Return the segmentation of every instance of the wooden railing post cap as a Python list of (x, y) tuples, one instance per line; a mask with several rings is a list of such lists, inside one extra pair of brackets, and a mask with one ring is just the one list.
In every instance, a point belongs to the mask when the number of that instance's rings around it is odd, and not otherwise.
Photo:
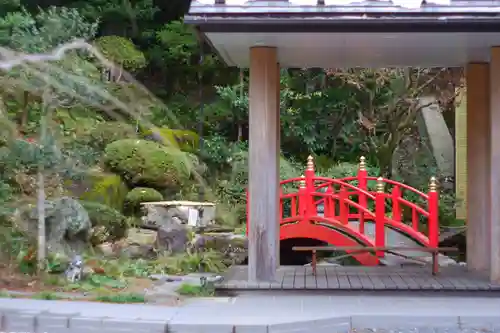
[(437, 182), (437, 181), (436, 177), (432, 177), (430, 178), (429, 187), (429, 191), (432, 192), (436, 192), (438, 187)]
[(364, 156), (362, 156), (360, 157), (359, 170), (365, 170), (366, 166), (366, 162), (365, 162), (366, 160)]
[(307, 159), (307, 170), (314, 170), (314, 160), (313, 156), (309, 155)]
[(380, 193), (383, 193), (384, 191), (384, 184), (383, 179), (382, 177), (378, 177), (377, 180), (376, 191)]

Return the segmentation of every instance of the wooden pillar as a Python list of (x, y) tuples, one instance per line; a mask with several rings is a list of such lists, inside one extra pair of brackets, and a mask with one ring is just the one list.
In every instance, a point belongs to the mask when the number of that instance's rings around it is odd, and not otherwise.
[(458, 202), (456, 210), (456, 218), (463, 221), (467, 221), (467, 141), (467, 98), (465, 89), (457, 88), (455, 92), (456, 93), (455, 122), (455, 191)]
[(488, 120), (490, 127), (490, 137), (489, 150), (490, 167), (487, 181), (488, 180), (490, 185), (489, 190), (490, 207), (489, 216), (490, 225), (487, 235), (489, 239), (484, 239), (490, 246), (489, 256), (490, 262), (490, 281), (500, 283), (500, 46), (496, 46), (491, 49), (490, 72), (490, 116)]
[(279, 138), (279, 100), (277, 92), (279, 85), (277, 50), (271, 47), (255, 47), (250, 49), (249, 119), (249, 237), (248, 278), (252, 281), (271, 281), (275, 279), (279, 249), (278, 239), (279, 235), (279, 179), (278, 174), (280, 149)]
[(489, 178), (490, 172), (489, 152), (490, 134), (489, 125), (490, 111), (490, 92), (489, 77), (490, 69), (488, 63), (476, 63), (467, 65), (466, 72), (467, 96), (467, 131), (466, 135), (467, 141), (467, 186), (467, 267), (474, 271), (488, 272), (490, 264), (489, 230), (490, 218), (490, 182)]

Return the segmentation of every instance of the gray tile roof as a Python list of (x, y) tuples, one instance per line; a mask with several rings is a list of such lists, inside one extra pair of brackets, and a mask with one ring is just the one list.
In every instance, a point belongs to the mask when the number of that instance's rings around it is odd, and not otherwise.
[(459, 1), (453, 0), (401, 0), (383, 1), (373, 0), (369, 1), (349, 0), (305, 0), (275, 1), (215, 0), (192, 0), (188, 16), (245, 16), (288, 15), (302, 15), (327, 16), (331, 14), (374, 14), (378, 13), (391, 14), (411, 14), (440, 15), (444, 14), (470, 16), (495, 16), (500, 15), (500, 1), (490, 0)]

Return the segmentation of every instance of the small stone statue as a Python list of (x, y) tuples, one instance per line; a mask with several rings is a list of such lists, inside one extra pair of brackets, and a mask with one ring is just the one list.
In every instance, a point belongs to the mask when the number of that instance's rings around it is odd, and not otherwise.
[(70, 282), (73, 283), (79, 282), (82, 278), (83, 274), (83, 260), (81, 256), (80, 255), (76, 255), (71, 262), (70, 262), (68, 267), (65, 272), (66, 279)]

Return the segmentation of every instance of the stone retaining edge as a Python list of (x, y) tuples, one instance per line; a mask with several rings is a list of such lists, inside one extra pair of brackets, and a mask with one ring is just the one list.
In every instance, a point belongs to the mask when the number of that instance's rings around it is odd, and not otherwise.
[(435, 332), (451, 330), (475, 330), (486, 332), (500, 329), (500, 316), (438, 316), (380, 315), (382, 316), (368, 315), (344, 316), (275, 324), (262, 323), (250, 324), (238, 324), (238, 319), (234, 317), (234, 323), (219, 324), (212, 318), (190, 318), (189, 322), (176, 322), (175, 318), (171, 320), (152, 320), (101, 318), (59, 314), (41, 311), (3, 310), (1, 317), (1, 332), (22, 333), (91, 333), (95, 332), (118, 333), (275, 333), (346, 333), (364, 330), (403, 330), (407, 329), (414, 333), (420, 328), (426, 331), (430, 329)]

